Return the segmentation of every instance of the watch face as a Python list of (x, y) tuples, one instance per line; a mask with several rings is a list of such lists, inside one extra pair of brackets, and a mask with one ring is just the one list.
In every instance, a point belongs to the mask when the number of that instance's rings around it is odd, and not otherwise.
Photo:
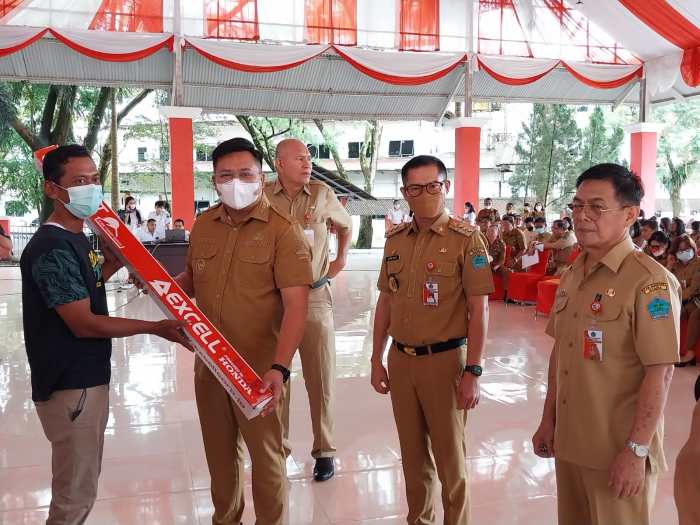
[(471, 365), (465, 367), (465, 371), (466, 371), (478, 377), (482, 375), (483, 371), (481, 366), (477, 365)]

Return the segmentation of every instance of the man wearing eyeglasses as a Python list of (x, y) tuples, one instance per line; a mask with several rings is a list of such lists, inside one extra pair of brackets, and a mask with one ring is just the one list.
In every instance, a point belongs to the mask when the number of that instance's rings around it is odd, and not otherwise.
[[(413, 212), (413, 221), (398, 226), (388, 233), (378, 284), (380, 293), (375, 312), (371, 382), (374, 389), (381, 394), (390, 393), (400, 443), (408, 506), (408, 523), (433, 523), (435, 519), (433, 492), (436, 471), (441, 483), (445, 525), (466, 524), (469, 519), (469, 501), (466, 471), (464, 429), (467, 411), (479, 404), (479, 380), (488, 322), (488, 296), (494, 289), (486, 248), (478, 230), (463, 221), (450, 218), (445, 211), (445, 198), (450, 186), (444, 164), (435, 157), (425, 155), (412, 158), (402, 169), (402, 193)], [(388, 373), (382, 362), (389, 335), (392, 339), (388, 357)]]
[[(287, 139), (280, 142), (276, 149), (276, 162), (277, 180), (266, 184), (265, 194), (275, 206), (294, 217), (302, 226), (311, 247), (313, 276), (309, 297), (309, 307), (306, 319), (304, 336), (299, 348), (304, 379), (308, 395), (314, 439), (311, 454), (315, 461), (313, 474), (316, 481), (326, 481), (334, 475), (333, 459), (336, 450), (333, 438), (333, 416), (335, 373), (335, 336), (330, 282), (345, 266), (351, 239), (351, 217), (340, 203), (332, 189), (320, 181), (311, 180), (312, 163), (307, 147), (304, 143), (296, 139)], [(284, 398), (282, 415), (285, 450), (288, 456), (291, 451), (289, 439), (290, 387), (288, 383)], [(329, 235), (331, 226), (336, 228), (338, 240), (337, 257), (331, 262), (329, 256)]]
[(196, 299), (199, 307), (263, 380), (263, 389), (270, 388), (274, 397), (260, 416), (248, 420), (201, 359), (195, 360), (195, 395), (206, 456), (211, 478), (211, 494), (214, 508), (213, 525), (232, 525), (240, 523), (244, 508), (243, 441), (247, 447), (252, 464), (252, 489), (257, 523), (283, 524), (287, 485), (282, 440), (282, 426), (279, 402), (283, 394), (283, 385), (288, 379), (290, 362), (302, 338), (311, 277), (311, 253), (300, 226), (288, 215), (272, 206), (263, 192), (262, 154), (247, 139), (235, 138), (219, 144), (212, 153), (214, 173), (212, 179), (221, 202), (198, 217), (192, 229), (185, 271), (176, 278), (185, 292)]
[(638, 217), (643, 190), (640, 179), (617, 164), (600, 164), (587, 170), (578, 178), (576, 194), (571, 206), (577, 239), (584, 252), (563, 274), (546, 331), (555, 341), (549, 364), (548, 387), (541, 424), (533, 438), (534, 452), (541, 457), (556, 459), (559, 525), (649, 524), (658, 474), (667, 468), (663, 452), (663, 411), (675, 364), (679, 357), (680, 285), (675, 277), (662, 266), (635, 248), (629, 234), (629, 227)]

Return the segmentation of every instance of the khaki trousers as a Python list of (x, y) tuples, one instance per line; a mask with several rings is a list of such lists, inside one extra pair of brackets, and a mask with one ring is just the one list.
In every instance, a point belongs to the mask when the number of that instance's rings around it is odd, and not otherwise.
[[(34, 403), (45, 434), (52, 446), (52, 494), (47, 525), (79, 525), (85, 522), (93, 506), (96, 499), (104, 445), (104, 435), (109, 413), (109, 384), (85, 389), (76, 389), (55, 391), (48, 401)], [(71, 418), (79, 409), (80, 413), (72, 421)]]
[(244, 460), (243, 441), (247, 447), (252, 463), (252, 489), (257, 525), (282, 524), (286, 498), (286, 470), (282, 442), (282, 428), (278, 409), (264, 417), (259, 416), (249, 420), (244, 416), (218, 381), (198, 357), (195, 361), (195, 393), (206, 457), (211, 478), (211, 494), (214, 507), (212, 525), (239, 525), (244, 509)]
[(599, 470), (587, 468), (557, 459), (555, 461), (557, 488), (559, 525), (649, 525), (651, 521), (651, 512), (656, 495), (657, 474), (651, 474), (648, 467), (644, 486), (637, 496), (624, 498), (616, 498), (608, 486), (609, 474), (608, 470)]
[[(309, 305), (304, 334), (299, 350), (303, 375), (308, 396), (314, 440), (311, 453), (312, 458), (333, 457), (336, 451), (333, 441), (334, 419), (335, 364), (336, 362), (335, 335), (330, 284), (310, 291)], [(290, 455), (289, 431), (291, 382), (288, 382), (283, 402), (282, 415), (285, 454)]]
[(465, 363), (466, 349), (462, 348), (427, 356), (415, 357), (404, 354), (392, 346), (389, 353), (388, 364), (391, 400), (399, 438), (409, 511), (407, 519), (408, 524), (432, 524), (435, 520), (433, 496), (436, 466), (438, 478), (441, 482), (445, 525), (466, 525), (469, 520), (468, 478), (466, 470), (465, 411), (457, 409), (457, 385)]

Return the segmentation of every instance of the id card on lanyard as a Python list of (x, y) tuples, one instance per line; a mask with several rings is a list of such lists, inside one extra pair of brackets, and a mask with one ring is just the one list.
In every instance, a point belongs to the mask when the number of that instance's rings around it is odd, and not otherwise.
[(590, 307), (593, 314), (593, 319), (589, 327), (584, 330), (584, 336), (583, 355), (584, 359), (595, 361), (603, 361), (603, 332), (597, 327), (597, 318), (602, 310), (601, 300), (603, 294), (597, 294)]

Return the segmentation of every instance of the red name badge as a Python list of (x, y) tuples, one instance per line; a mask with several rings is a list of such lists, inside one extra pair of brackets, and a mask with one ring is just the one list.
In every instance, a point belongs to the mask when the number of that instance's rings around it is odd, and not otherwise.
[(596, 361), (603, 361), (603, 332), (594, 328), (590, 328), (584, 331), (584, 359)]
[(185, 333), (192, 342), (197, 354), (211, 371), (248, 419), (256, 417), (272, 399), (272, 393), (269, 389), (261, 394), (262, 380), (218, 330), (205, 316), (158, 262), (136, 238), (128, 228), (110, 208), (103, 202), (96, 213), (88, 219), (88, 225), (115, 253), (129, 270), (148, 286), (150, 295), (168, 318), (186, 321)]
[(426, 306), (438, 306), (439, 297), (438, 288), (438, 282), (426, 281), (423, 287), (423, 304)]

